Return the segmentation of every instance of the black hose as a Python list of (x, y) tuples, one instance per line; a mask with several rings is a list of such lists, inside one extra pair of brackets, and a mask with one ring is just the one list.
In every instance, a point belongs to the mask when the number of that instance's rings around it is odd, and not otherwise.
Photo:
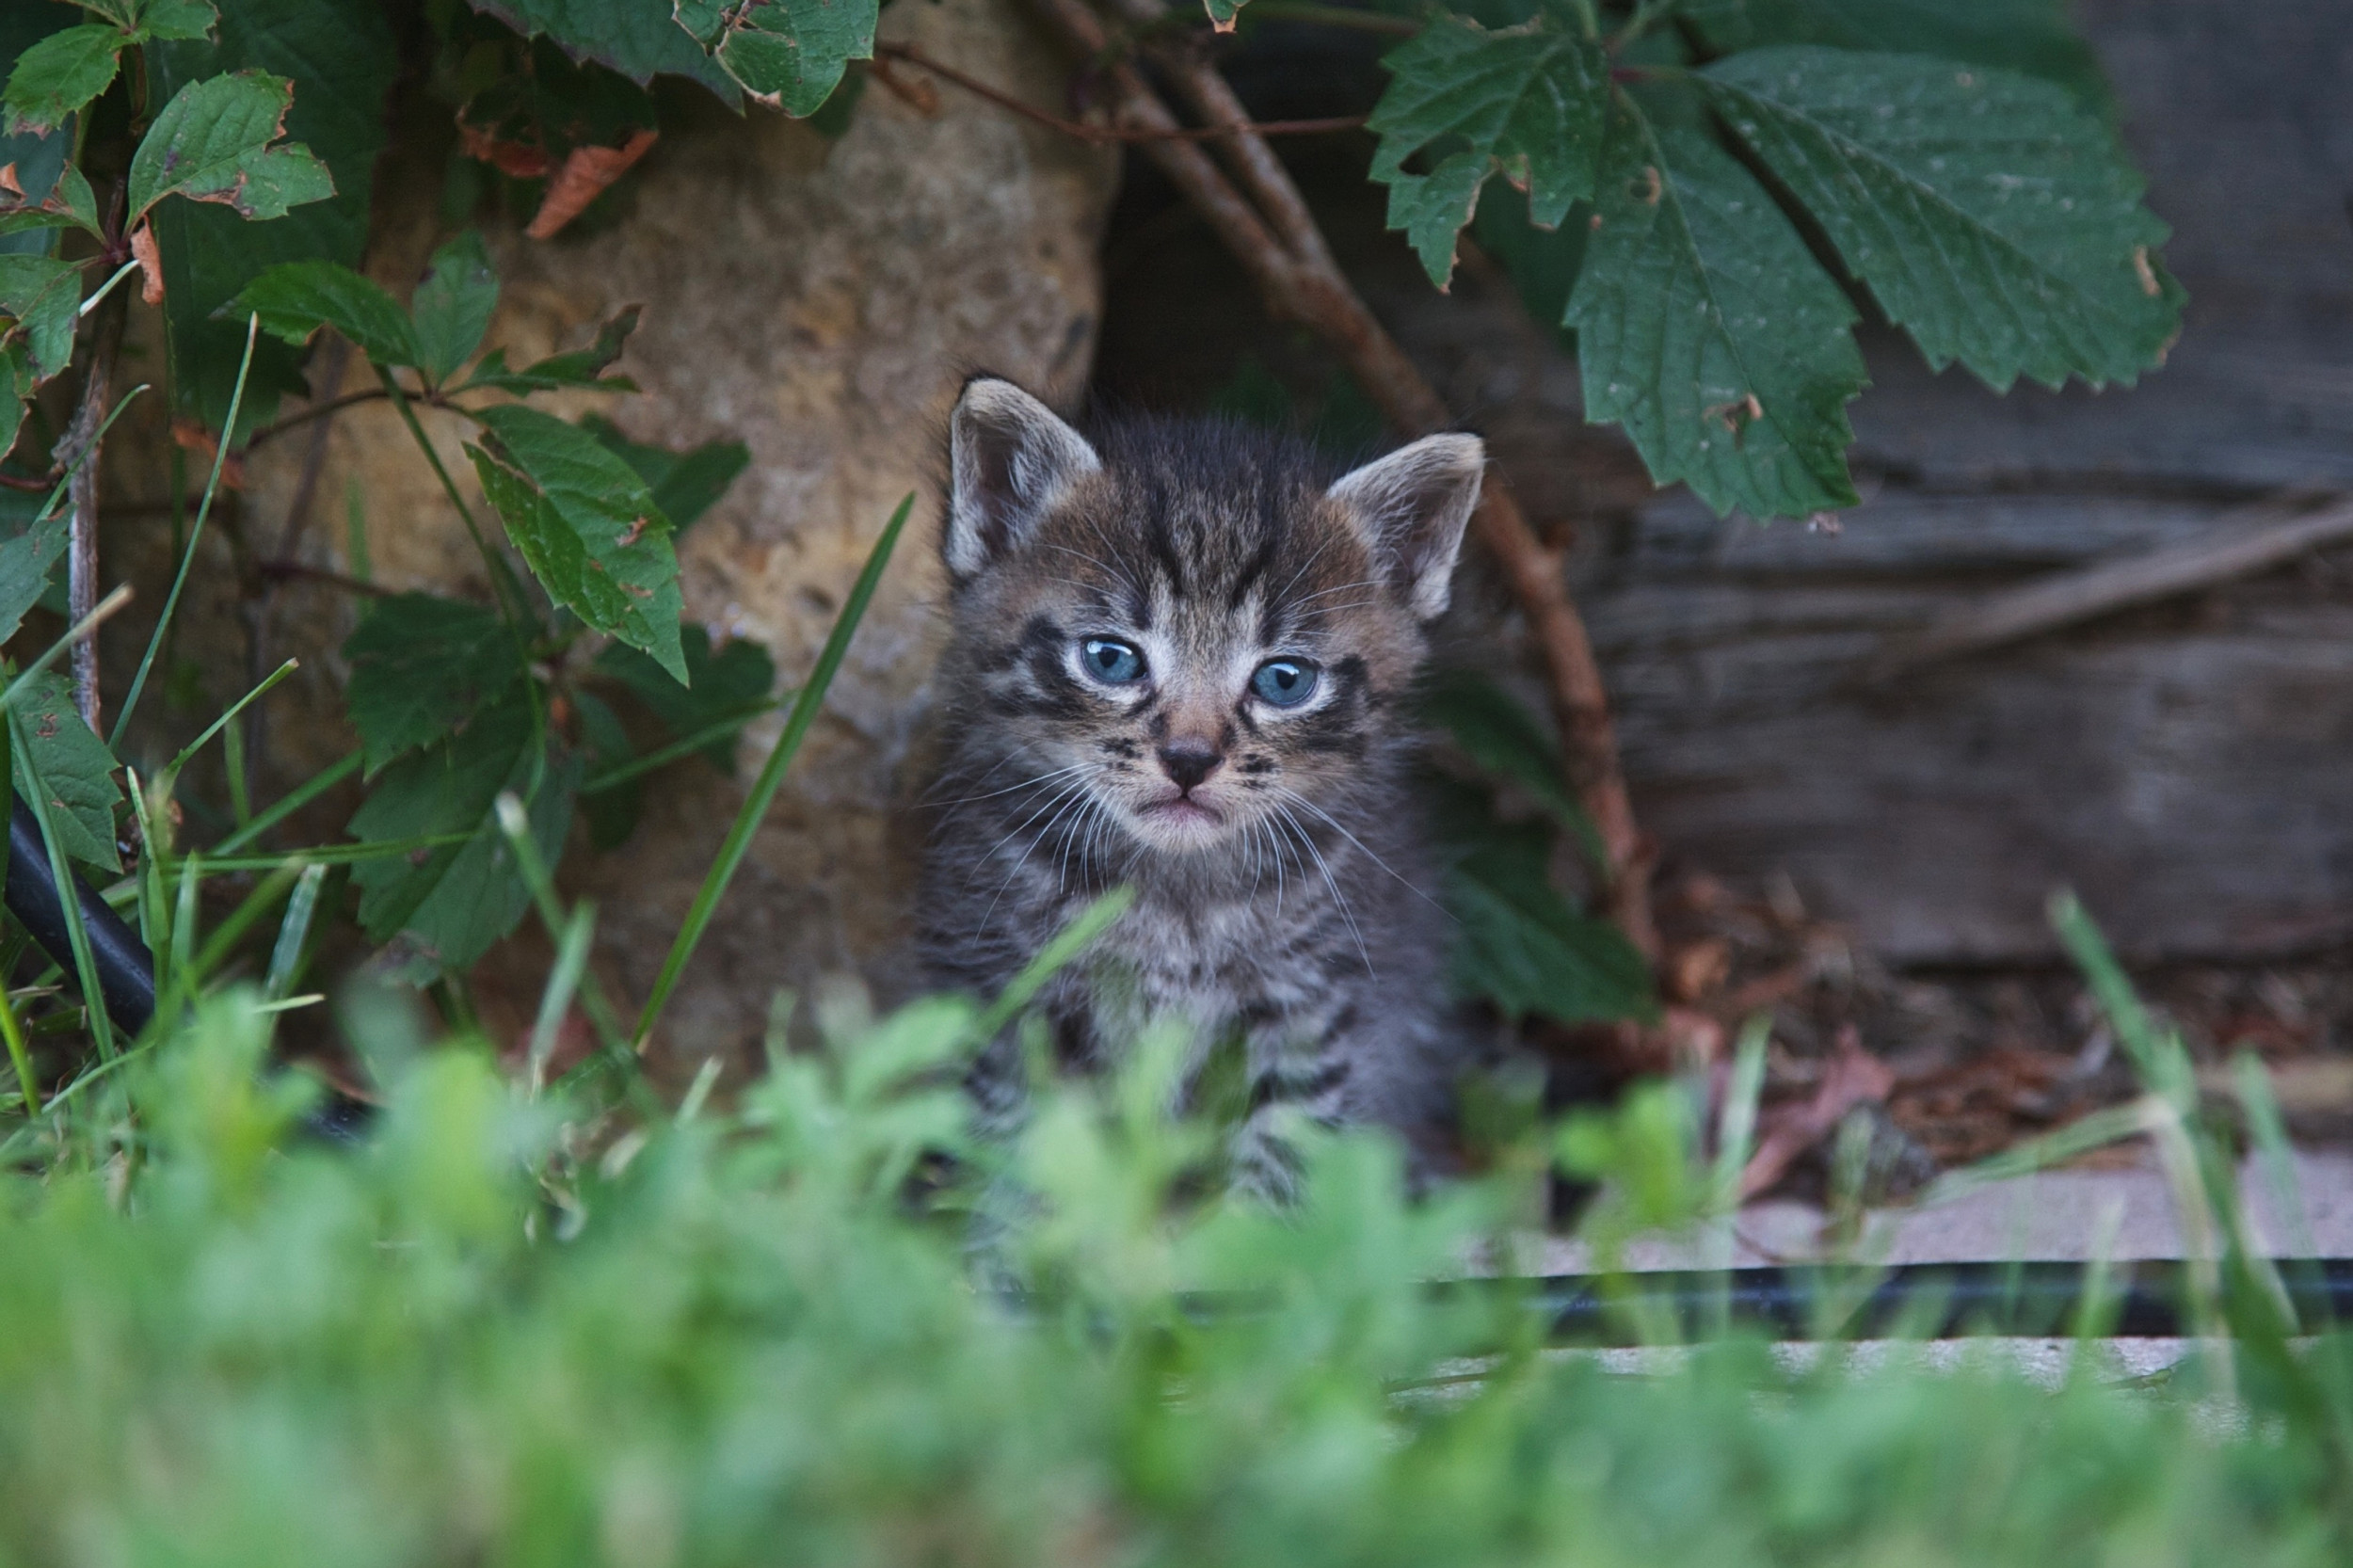
[[(117, 1030), (130, 1036), (141, 1032), (154, 1014), (156, 1000), (153, 957), (136, 933), (93, 890), (74, 878), (74, 892), (89, 944), (104, 1008)], [(5, 901), (8, 909), (78, 988), (81, 978), (72, 952), (67, 921), (39, 820), (22, 797), (13, 793)]]
[[(2090, 1269), (2075, 1262), (1915, 1264), (1882, 1270), (1762, 1267), (1723, 1272), (1641, 1272), (1611, 1278), (1560, 1276), (1525, 1282), (1551, 1343), (1613, 1346), (1642, 1344), (1661, 1331), (1695, 1341), (1723, 1327), (1762, 1331), (1777, 1340), (1890, 1336), (1947, 1339), (1984, 1333), (2018, 1336), (2068, 1336), (2077, 1332)], [(2105, 1338), (2177, 1337), (2195, 1333), (2182, 1310), (2187, 1297), (2185, 1264), (2172, 1260), (2133, 1260), (2109, 1265), (2099, 1317), (2089, 1330)], [(2278, 1259), (2280, 1276), (2298, 1322), (2307, 1334), (2353, 1320), (2353, 1259)]]

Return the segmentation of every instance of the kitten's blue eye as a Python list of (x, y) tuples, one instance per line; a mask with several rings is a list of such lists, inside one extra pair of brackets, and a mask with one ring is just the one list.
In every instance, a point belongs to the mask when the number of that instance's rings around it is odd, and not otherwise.
[(1295, 707), (1307, 699), (1316, 689), (1319, 681), (1319, 671), (1316, 665), (1299, 659), (1278, 658), (1264, 664), (1254, 673), (1250, 688), (1261, 700), (1279, 708)]
[(1144, 673), (1144, 661), (1141, 653), (1129, 644), (1115, 639), (1099, 637), (1083, 640), (1080, 647), (1080, 663), (1088, 674), (1106, 684), (1127, 684), (1141, 679)]

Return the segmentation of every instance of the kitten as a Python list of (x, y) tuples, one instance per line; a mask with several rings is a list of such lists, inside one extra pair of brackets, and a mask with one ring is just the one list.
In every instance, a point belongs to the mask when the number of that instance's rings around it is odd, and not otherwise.
[[(944, 757), (924, 866), (919, 936), (933, 984), (993, 995), (1091, 900), (1123, 882), (1137, 891), (1133, 908), (1040, 997), (1057, 1054), (1067, 1066), (1095, 1066), (1150, 1021), (1173, 1016), (1194, 1027), (1203, 1048), (1241, 1037), (1250, 1104), (1232, 1153), (1238, 1181), (1284, 1192), (1293, 1172), (1278, 1130), (1285, 1116), (1386, 1124), (1417, 1141), (1442, 1118), (1462, 1057), (1443, 975), (1448, 919), (1426, 893), (1428, 860), (1405, 775), (1416, 743), (1402, 705), (1425, 650), (1422, 624), (1440, 613), (1485, 459), (1476, 437), (1434, 435), (1327, 484), (1301, 444), (1229, 424), (1141, 420), (1107, 425), (1092, 442), (1010, 382), (983, 376), (968, 384), (951, 420), (951, 499), (942, 539), (953, 630), (937, 674)], [(1022, 1105), (1022, 1061), (1010, 1035), (987, 1048), (971, 1079), (985, 1122), (1007, 1127)]]

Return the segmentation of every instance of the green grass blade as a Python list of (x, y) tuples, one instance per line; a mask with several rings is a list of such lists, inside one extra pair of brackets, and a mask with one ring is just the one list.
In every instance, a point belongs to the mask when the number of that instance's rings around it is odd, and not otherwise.
[(528, 1095), (536, 1099), (543, 1090), (547, 1065), (556, 1046), (562, 1021), (584, 973), (594, 931), (594, 906), (585, 901), (575, 906), (557, 938), (556, 958), (544, 989), (528, 1048)]
[(227, 709), (193, 741), (173, 759), (166, 772), (165, 777), (176, 779), (179, 774), (209, 742), (223, 731), (247, 707), (279, 684), (298, 667), (299, 660), (290, 658), (242, 697)]
[(901, 503), (876, 542), (804, 686), (797, 695), (783, 728), (705, 879), (659, 974), (639, 1022), (633, 1045), (640, 1053), (743, 858), (818, 710), (887, 566), (916, 499), (912, 491)]
[[(530, 833), (529, 818), (520, 801), (512, 792), (502, 792), (494, 804), (495, 814), (549, 936), (561, 948), (580, 917), (577, 909), (569, 919), (565, 915), (550, 873)], [(633, 1067), (637, 1060), (617, 1016), (593, 975), (589, 975), (581, 990), (584, 1007), (608, 1053)]]
[(111, 592), (85, 616), (17, 674), (0, 693), (0, 704), (12, 708), (17, 697), (27, 684), (45, 671), (82, 637), (93, 633), (96, 628), (131, 600), (132, 589), (123, 584)]
[(221, 477), (236, 426), (236, 419), (251, 366), (258, 331), (259, 316), (250, 314), (244, 352), (211, 471), (170, 590), (108, 739), (110, 748), (119, 748), (136, 709), (152, 666), (170, 626), (197, 552)]
[(1128, 911), (1134, 899), (1133, 888), (1122, 885), (1099, 896), (1048, 942), (974, 1022), (973, 1036), (984, 1042), (993, 1038), (1029, 1005), (1047, 982)]
[(300, 964), (328, 868), (314, 863), (301, 872), (275, 944), (264, 984), (264, 999), (273, 1001), (285, 998)]
[(116, 1036), (104, 1004), (89, 939), (76, 894), (81, 886), (60, 844), (50, 811), (49, 792), (24, 728), (24, 720), (12, 705), (6, 710), (11, 747), (23, 763), (27, 783), (26, 799), (40, 828), (67, 930), (75, 973), (84, 998), (90, 1029), (103, 1060), (112, 1060), (117, 1053)]
[(343, 759), (320, 772), (216, 845), (214, 853), (232, 856), (328, 790), (359, 771), (365, 754), (357, 748)]
[(696, 755), (714, 742), (733, 734), (754, 719), (782, 705), (772, 701), (751, 706), (740, 713), (721, 720), (644, 756), (592, 776), (582, 786), (579, 792), (584, 796), (612, 789), (680, 759)]

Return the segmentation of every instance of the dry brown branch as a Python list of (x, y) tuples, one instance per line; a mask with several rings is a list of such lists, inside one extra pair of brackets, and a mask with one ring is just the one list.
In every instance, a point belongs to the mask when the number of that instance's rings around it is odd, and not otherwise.
[[(1180, 122), (1134, 65), (1114, 53), (1102, 19), (1082, 0), (1032, 0), (1040, 15), (1076, 54), (1103, 63), (1119, 124), (1152, 135), (1136, 137), (1250, 275), (1271, 312), (1313, 329), (1340, 358), (1394, 426), (1415, 435), (1449, 428), (1455, 423), (1445, 402), (1368, 309), (1336, 263), (1304, 199), (1212, 62), (1180, 40), (1161, 58), (1171, 79), (1205, 121), (1232, 178), (1199, 146), (1176, 136)], [(1504, 484), (1490, 481), (1473, 526), (1501, 568), (1545, 657), (1571, 787), (1596, 826), (1606, 856), (1603, 908), (1646, 956), (1657, 956), (1657, 940), (1647, 890), (1652, 853), (1636, 825), (1620, 765), (1607, 694), (1586, 631), (1567, 589), (1560, 553), (1541, 541)], [(1128, 23), (1162, 28), (1167, 14), (1160, 0), (1113, 0)]]
[(2203, 589), (2281, 564), (2322, 546), (2353, 539), (2353, 501), (2340, 494), (2304, 494), (2276, 499), (2228, 515), (2209, 536), (2133, 557), (2053, 574), (2021, 587), (1986, 596), (1940, 617), (1923, 631), (1893, 638), (1872, 662), (1866, 678), (1879, 682), (1925, 664), (2014, 643), (2121, 610)]

